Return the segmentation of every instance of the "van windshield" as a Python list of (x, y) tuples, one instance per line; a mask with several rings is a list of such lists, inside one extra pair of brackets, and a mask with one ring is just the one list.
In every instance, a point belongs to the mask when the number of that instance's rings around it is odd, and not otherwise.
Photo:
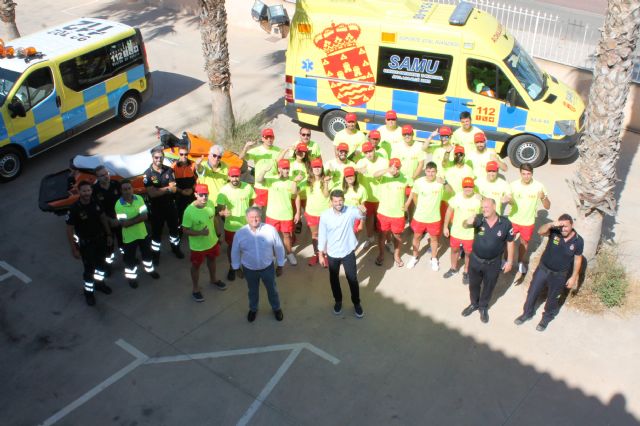
[(524, 49), (516, 41), (513, 49), (510, 54), (503, 60), (519, 82), (525, 89), (531, 98), (534, 100), (541, 98), (546, 90), (546, 84), (544, 75), (534, 61)]
[(0, 68), (0, 105), (3, 105), (11, 89), (20, 76), (20, 73)]

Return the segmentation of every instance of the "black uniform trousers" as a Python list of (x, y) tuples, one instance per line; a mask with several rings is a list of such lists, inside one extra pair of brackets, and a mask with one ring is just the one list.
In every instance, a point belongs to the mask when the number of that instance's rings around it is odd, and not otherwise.
[(169, 231), (170, 242), (172, 246), (178, 246), (180, 242), (179, 231), (179, 218), (175, 202), (173, 200), (156, 205), (152, 204), (150, 210), (151, 236), (152, 240), (151, 247), (154, 252), (160, 252), (163, 228), (165, 223), (167, 224)]
[(124, 244), (124, 249), (125, 277), (129, 280), (137, 280), (137, 263), (136, 254), (138, 247), (141, 253), (143, 266), (144, 266), (145, 272), (150, 273), (154, 271), (150, 237), (148, 236), (143, 239), (140, 239)]
[(469, 272), (469, 288), (471, 304), (477, 306), (482, 309), (487, 309), (498, 279), (501, 268), (501, 255), (493, 259), (487, 260), (479, 258), (474, 252), (470, 255)]
[(342, 301), (342, 294), (339, 277), (340, 266), (343, 265), (350, 290), (352, 303), (356, 305), (360, 304), (359, 287), (357, 276), (357, 271), (355, 251), (353, 251), (343, 258), (334, 258), (328, 255), (328, 266), (330, 277), (330, 281), (333, 297), (336, 302), (341, 303)]
[(543, 320), (549, 321), (553, 320), (560, 310), (560, 305), (559, 301), (565, 289), (570, 272), (566, 271), (556, 272), (549, 269), (540, 263), (535, 271), (529, 287), (523, 310), (525, 315), (529, 317), (533, 316), (535, 307), (535, 303), (540, 293), (546, 286), (548, 293), (544, 309)]
[(105, 274), (105, 255), (107, 250), (106, 241), (102, 238), (97, 237), (92, 239), (80, 239), (78, 244), (84, 269), (83, 274), (84, 286), (84, 290), (88, 292), (94, 292), (94, 283), (97, 281), (99, 285), (104, 280)]
[[(179, 222), (181, 225), (182, 221), (184, 212), (189, 205), (195, 200), (195, 196), (193, 194), (189, 196), (180, 195), (176, 195), (176, 205), (178, 216)], [(217, 200), (213, 200), (214, 202)]]

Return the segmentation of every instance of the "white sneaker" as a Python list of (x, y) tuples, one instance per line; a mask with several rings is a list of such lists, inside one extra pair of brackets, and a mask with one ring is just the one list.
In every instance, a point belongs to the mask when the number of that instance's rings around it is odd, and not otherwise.
[(439, 263), (438, 259), (434, 258), (432, 258), (431, 261), (431, 269), (434, 271), (438, 271), (439, 269)]
[(407, 268), (410, 269), (414, 268), (418, 262), (418, 258), (414, 256), (412, 256), (409, 260), (407, 264)]
[(519, 262), (518, 267), (518, 272), (523, 275), (525, 275), (526, 274), (528, 269), (526, 265), (522, 262)]
[(286, 255), (286, 257), (289, 262), (292, 266), (296, 266), (298, 262), (297, 261), (296, 257), (295, 257), (294, 253), (290, 253)]

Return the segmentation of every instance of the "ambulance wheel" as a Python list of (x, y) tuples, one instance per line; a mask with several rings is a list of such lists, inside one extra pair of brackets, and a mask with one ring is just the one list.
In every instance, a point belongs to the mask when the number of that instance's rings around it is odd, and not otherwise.
[(345, 113), (340, 110), (332, 110), (324, 115), (322, 122), (322, 128), (325, 134), (332, 140), (338, 132), (346, 128)]
[(124, 123), (128, 123), (136, 119), (139, 114), (140, 110), (140, 99), (138, 95), (134, 92), (127, 92), (121, 99), (118, 108), (118, 119)]
[(527, 163), (531, 164), (533, 168), (540, 166), (545, 160), (547, 153), (546, 146), (541, 140), (534, 136), (530, 135), (520, 135), (513, 138), (509, 143), (507, 149), (507, 153), (514, 167), (519, 168), (522, 164)]
[(18, 177), (21, 173), (23, 168), (24, 158), (23, 154), (18, 149), (11, 147), (6, 147), (4, 148), (0, 148), (0, 182), (8, 182)]

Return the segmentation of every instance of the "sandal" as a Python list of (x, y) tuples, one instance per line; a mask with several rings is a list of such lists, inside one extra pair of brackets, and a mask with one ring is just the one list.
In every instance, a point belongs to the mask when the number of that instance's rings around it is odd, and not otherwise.
[(404, 262), (400, 259), (401, 260), (395, 259), (394, 260), (394, 261), (397, 267), (402, 267), (404, 266)]
[(378, 256), (375, 260), (375, 264), (378, 266), (382, 266), (383, 264), (384, 259), (379, 257)]

